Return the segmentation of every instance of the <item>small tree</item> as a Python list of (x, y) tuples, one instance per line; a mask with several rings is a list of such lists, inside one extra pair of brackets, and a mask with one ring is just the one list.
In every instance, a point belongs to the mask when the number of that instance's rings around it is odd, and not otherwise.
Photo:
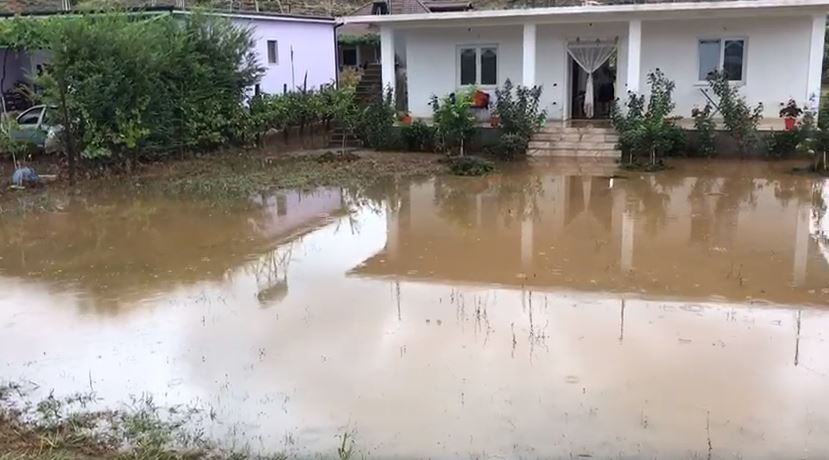
[(829, 169), (829, 158), (827, 158), (829, 150), (829, 129), (824, 126), (819, 126), (815, 119), (814, 113), (810, 111), (806, 111), (801, 122), (800, 131), (803, 139), (796, 149), (801, 153), (806, 154), (813, 158), (813, 162), (812, 169), (817, 172), (826, 173)]
[(358, 137), (363, 141), (364, 145), (376, 149), (388, 148), (392, 143), (393, 130), (396, 114), (392, 88), (388, 87), (382, 95), (376, 98), (361, 112), (357, 130)]
[(626, 111), (622, 112), (616, 102), (611, 110), (611, 122), (619, 133), (623, 159), (626, 155), (628, 164), (633, 164), (643, 157), (647, 157), (650, 169), (658, 167), (661, 157), (677, 150), (684, 144), (684, 136), (681, 130), (670, 116), (675, 106), (672, 97), (675, 86), (674, 82), (666, 78), (660, 70), (656, 69), (648, 75), (650, 94), (645, 112), (645, 97), (630, 92)]
[[(528, 87), (519, 85), (515, 88), (510, 80), (506, 80), (503, 87), (495, 90), (496, 98), (494, 112), (498, 118), (499, 125), (503, 131), (504, 135), (510, 135), (509, 141), (499, 147), (508, 149), (514, 154), (516, 149), (521, 153), (525, 153), (531, 136), (542, 126), (546, 118), (546, 112), (540, 108), (540, 97), (543, 89), (539, 86)], [(503, 155), (511, 158), (513, 155)]]
[(334, 121), (338, 123), (342, 130), (342, 135), (341, 154), (345, 154), (346, 143), (347, 137), (354, 134), (358, 126), (360, 118), (360, 112), (355, 100), (355, 93), (353, 88), (346, 87), (331, 95), (329, 102), (331, 105)]
[(697, 136), (696, 153), (701, 156), (711, 157), (715, 152), (714, 138), (715, 130), (715, 126), (712, 115), (712, 108), (710, 104), (706, 104), (702, 110), (696, 108), (692, 111), (692, 115)]
[(475, 117), (471, 109), (471, 96), (475, 89), (467, 91), (449, 95), (440, 100), (434, 94), (430, 103), (433, 109), (433, 119), (436, 129), (436, 136), (443, 147), (449, 151), (456, 149), (460, 156), (464, 156), (464, 144), (474, 133)]
[(741, 156), (749, 149), (756, 146), (758, 138), (757, 131), (758, 124), (762, 118), (763, 104), (751, 107), (744, 97), (740, 95), (739, 88), (731, 83), (723, 72), (716, 71), (708, 76), (709, 86), (718, 99), (718, 107), (723, 117), (723, 124), (736, 142)]

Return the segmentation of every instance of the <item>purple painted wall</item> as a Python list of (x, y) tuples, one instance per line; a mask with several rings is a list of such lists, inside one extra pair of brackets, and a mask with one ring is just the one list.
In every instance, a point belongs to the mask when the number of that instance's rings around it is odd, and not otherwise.
[[(288, 90), (301, 89), (307, 71), (307, 83), (309, 88), (334, 82), (336, 77), (334, 25), (332, 22), (310, 22), (289, 19), (281, 20), (245, 18), (232, 18), (234, 24), (252, 29), (256, 42), (255, 46), (259, 62), (265, 69), (260, 85), (262, 91), (268, 93), (282, 93), (283, 85), (287, 83)], [(278, 64), (268, 64), (267, 40), (276, 40), (278, 45)], [(291, 50), (293, 50), (293, 71), (291, 61)]]

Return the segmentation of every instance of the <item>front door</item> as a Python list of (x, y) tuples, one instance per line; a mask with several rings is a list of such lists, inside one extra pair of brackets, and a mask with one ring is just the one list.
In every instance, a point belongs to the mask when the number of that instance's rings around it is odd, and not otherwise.
[(577, 40), (568, 44), (567, 62), (569, 66), (570, 78), (569, 96), (570, 100), (570, 117), (576, 119), (608, 119), (615, 96), (616, 66), (616, 41), (584, 40)]

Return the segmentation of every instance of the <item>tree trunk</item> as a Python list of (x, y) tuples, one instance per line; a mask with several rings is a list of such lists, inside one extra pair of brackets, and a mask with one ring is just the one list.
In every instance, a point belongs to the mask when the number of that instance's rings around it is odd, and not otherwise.
[(59, 100), (63, 122), (64, 142), (68, 161), (69, 175), (69, 179), (70, 185), (74, 185), (76, 177), (76, 159), (73, 140), (72, 130), (72, 123), (67, 104), (66, 92), (67, 90), (65, 81), (61, 76), (58, 81)]
[(6, 104), (4, 91), (6, 76), (7, 62), (8, 54), (12, 51), (8, 48), (4, 50), (4, 54), (2, 66), (2, 75), (0, 75), (0, 103), (2, 103), (2, 112), (5, 116), (6, 112)]

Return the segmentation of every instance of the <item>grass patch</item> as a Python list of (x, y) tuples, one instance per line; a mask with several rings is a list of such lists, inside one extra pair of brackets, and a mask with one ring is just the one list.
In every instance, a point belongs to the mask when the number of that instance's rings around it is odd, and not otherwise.
[[(27, 402), (26, 395), (36, 387), (25, 389), (19, 384), (0, 384), (0, 460), (139, 460), (246, 459), (275, 460), (288, 458), (284, 453), (254, 454), (244, 450), (225, 450), (203, 437), (202, 424), (213, 419), (213, 414), (206, 415), (194, 408), (184, 407), (160, 408), (149, 395), (135, 398), (125, 408), (111, 411), (89, 410), (90, 406), (99, 402), (93, 393), (58, 398), (52, 394), (36, 403)], [(331, 457), (350, 458), (354, 454), (353, 435), (345, 434), (331, 445)]]

